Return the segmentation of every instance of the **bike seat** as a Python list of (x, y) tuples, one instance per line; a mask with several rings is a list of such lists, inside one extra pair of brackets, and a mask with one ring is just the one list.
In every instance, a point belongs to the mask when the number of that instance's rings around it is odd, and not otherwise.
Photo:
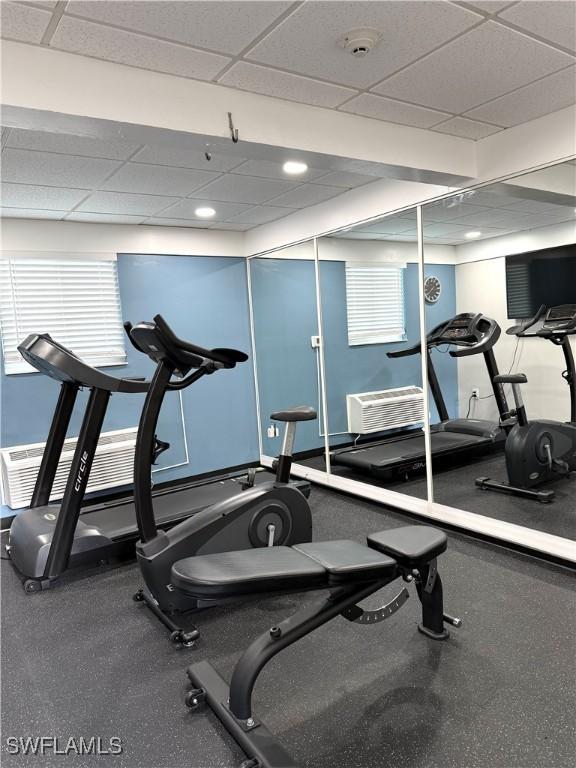
[(270, 417), (272, 420), (284, 422), (295, 422), (313, 420), (317, 419), (317, 413), (315, 409), (309, 406), (297, 406), (287, 409), (273, 412)]
[(511, 384), (523, 384), (527, 383), (527, 379), (526, 375), (521, 373), (522, 374), (506, 374), (498, 375), (494, 377), (494, 383)]

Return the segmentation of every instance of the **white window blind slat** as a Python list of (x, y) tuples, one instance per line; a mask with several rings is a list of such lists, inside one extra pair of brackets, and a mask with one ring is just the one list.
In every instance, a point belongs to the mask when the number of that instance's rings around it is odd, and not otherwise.
[(404, 265), (387, 263), (383, 264), (363, 264), (346, 262), (346, 289), (348, 332), (348, 342), (350, 346), (370, 344), (388, 343), (405, 340), (404, 271)]
[(0, 259), (0, 326), (5, 370), (6, 374), (28, 373), (36, 370), (24, 361), (16, 348), (30, 333), (48, 333), (92, 366), (123, 365), (126, 361), (116, 260), (91, 257), (76, 259), (61, 255), (47, 254), (40, 258), (12, 255)]

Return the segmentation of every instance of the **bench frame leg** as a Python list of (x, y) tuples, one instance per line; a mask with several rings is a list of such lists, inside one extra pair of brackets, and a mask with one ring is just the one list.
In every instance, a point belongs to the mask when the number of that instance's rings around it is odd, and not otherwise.
[[(332, 590), (328, 597), (316, 601), (259, 636), (246, 650), (236, 665), (229, 686), (210, 664), (205, 661), (191, 665), (187, 671), (188, 677), (199, 694), (198, 699), (205, 699), (211, 708), (248, 756), (256, 761), (254, 765), (263, 768), (296, 768), (296, 765), (276, 739), (252, 713), (252, 695), (257, 678), (266, 664), (282, 650), (392, 582), (401, 574), (397, 571), (387, 579)], [(422, 621), (418, 629), (432, 639), (444, 639), (449, 636), (444, 627), (442, 584), (436, 570), (435, 560), (419, 568), (418, 594), (422, 603)], [(192, 696), (193, 702), (192, 706), (196, 707), (196, 697)]]

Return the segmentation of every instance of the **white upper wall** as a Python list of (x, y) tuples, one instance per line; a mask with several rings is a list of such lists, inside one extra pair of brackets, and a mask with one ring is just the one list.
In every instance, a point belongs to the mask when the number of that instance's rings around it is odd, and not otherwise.
[(219, 256), (236, 257), (244, 255), (243, 234), (234, 232), (157, 226), (102, 224), (15, 219), (2, 219), (0, 247), (6, 251), (48, 251), (84, 253), (106, 252), (111, 253), (122, 253)]
[(498, 258), (498, 257), (569, 244), (576, 242), (576, 218), (574, 221), (523, 231), (500, 237), (492, 238), (456, 246), (455, 248), (457, 263), (471, 262), (475, 261)]

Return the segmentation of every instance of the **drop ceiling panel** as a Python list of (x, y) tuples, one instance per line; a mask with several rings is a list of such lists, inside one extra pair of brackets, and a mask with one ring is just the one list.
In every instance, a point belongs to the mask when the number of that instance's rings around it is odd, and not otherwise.
[(4, 206), (9, 207), (63, 211), (68, 211), (86, 197), (88, 191), (81, 189), (69, 189), (56, 187), (9, 183), (2, 183), (1, 190), (2, 202)]
[(96, 213), (127, 214), (150, 216), (159, 212), (178, 199), (174, 197), (151, 195), (118, 193), (114, 192), (95, 192), (79, 206), (78, 210)]
[(503, 27), (489, 20), (479, 28), (466, 34), (381, 84), (373, 90), (385, 95), (416, 102), (423, 105), (452, 112), (461, 113), (533, 80), (560, 69), (574, 62), (570, 56), (512, 30)]
[(444, 203), (428, 204), (423, 207), (423, 216), (425, 221), (444, 222), (449, 222), (462, 217), (477, 214), (487, 217), (493, 216), (494, 212), (492, 208), (485, 206), (470, 204), (456, 205), (449, 207)]
[(18, 149), (27, 149), (71, 155), (122, 160), (126, 159), (138, 149), (138, 145), (120, 141), (99, 140), (95, 138), (18, 129), (11, 128), (6, 146)]
[(43, 219), (60, 220), (66, 215), (67, 211), (63, 210), (47, 210), (39, 209), (17, 208), (12, 208), (2, 207), (0, 210), (0, 217), (32, 219)]
[(303, 208), (321, 203), (343, 193), (342, 188), (325, 186), (321, 186), (318, 184), (307, 184), (278, 197), (274, 198), (272, 202), (276, 206), (284, 206), (290, 208)]
[(190, 4), (185, 2), (174, 2), (166, 0), (158, 2), (116, 2), (112, 0), (100, 0), (92, 1), (74, 0), (67, 5), (67, 13), (74, 14), (113, 25), (197, 47), (233, 54), (238, 54), (244, 48), (290, 7), (290, 2), (231, 2), (220, 0), (216, 2), (193, 2), (194, 13), (190, 13)]
[(110, 160), (81, 157), (27, 150), (5, 148), (2, 153), (2, 176), (4, 180), (28, 184), (53, 185), (90, 189), (98, 185), (111, 173), (119, 167), (119, 162)]
[(343, 111), (387, 121), (423, 128), (428, 128), (447, 118), (446, 113), (404, 103), (373, 94), (364, 93), (354, 98), (341, 107)]
[(40, 43), (51, 19), (51, 12), (34, 7), (19, 5), (9, 2), (0, 2), (0, 24), (2, 37), (29, 43)]
[(455, 117), (434, 127), (434, 131), (476, 140), (480, 139), (502, 130), (499, 126), (490, 125), (461, 117)]
[(321, 178), (317, 183), (322, 185), (342, 187), (350, 189), (368, 183), (375, 181), (375, 177), (348, 171), (334, 171)]
[(127, 163), (102, 185), (102, 189), (123, 192), (139, 192), (149, 194), (176, 196), (186, 196), (218, 177), (218, 173), (199, 170), (175, 168), (154, 165)]
[(509, 127), (525, 122), (572, 105), (576, 99), (576, 67), (572, 66), (565, 69), (474, 109), (466, 113), (471, 117), (475, 117)]
[(213, 207), (216, 213), (212, 221), (227, 220), (253, 207), (248, 204), (237, 203), (235, 204), (219, 202), (205, 198), (200, 199), (186, 199), (178, 201), (172, 206), (161, 213), (161, 217), (177, 219), (199, 220), (194, 211), (199, 207)]
[(463, 235), (469, 228), (455, 224), (435, 223), (424, 226), (424, 232), (425, 236), (434, 237), (443, 237)]
[(322, 82), (310, 78), (288, 73), (242, 61), (235, 64), (218, 82), (227, 86), (288, 100), (323, 107), (336, 107), (355, 94), (354, 90), (342, 86)]
[[(480, 21), (479, 15), (449, 3), (419, 2), (415, 11), (415, 4), (409, 0), (399, 0), (395, 2), (327, 2), (318, 0), (303, 5), (272, 31), (247, 54), (246, 58), (303, 74), (357, 87), (367, 87), (445, 42)], [(371, 27), (383, 33), (383, 38), (367, 58), (355, 58), (336, 43), (345, 32), (360, 27)]]
[(556, 0), (552, 2), (548, 0), (530, 0), (516, 4), (499, 14), (500, 18), (504, 19), (530, 32), (538, 35), (550, 41), (576, 52), (576, 4), (571, 0)]
[(197, 51), (181, 45), (165, 41), (157, 40), (141, 35), (96, 24), (84, 20), (63, 16), (51, 41), (51, 46), (62, 50), (151, 70), (200, 79), (212, 79), (231, 60), (220, 55), (202, 51)]
[(466, 4), (471, 7), (476, 8), (488, 14), (494, 14), (511, 4), (514, 0), (475, 0), (472, 2), (468, 1)]
[(125, 215), (117, 214), (91, 213), (75, 211), (70, 213), (66, 216), (66, 221), (71, 221), (91, 223), (133, 224), (141, 224), (146, 218), (145, 216)]
[(193, 198), (207, 197), (216, 201), (253, 203), (257, 204), (266, 202), (272, 198), (296, 188), (299, 185), (291, 182), (228, 174), (213, 181), (201, 191), (192, 194)]
[(270, 206), (254, 206), (245, 212), (240, 214), (233, 219), (241, 223), (255, 225), (260, 225), (280, 218), (286, 216), (287, 212), (285, 208)]
[[(248, 175), (258, 177), (271, 178), (285, 180), (288, 178), (286, 174), (283, 170), (283, 163), (263, 160), (255, 160), (249, 160), (235, 168), (233, 172), (236, 174)], [(308, 168), (305, 172), (296, 176), (290, 177), (299, 183), (310, 181), (326, 175), (326, 169)], [(287, 149), (286, 154), (286, 160), (299, 160), (297, 153), (290, 153)]]
[(362, 232), (367, 232), (377, 234), (401, 234), (413, 229), (415, 226), (415, 217), (407, 218), (401, 218), (391, 217), (390, 219), (386, 219), (372, 224), (365, 225), (360, 228)]
[(238, 231), (246, 231), (253, 228), (254, 225), (245, 223), (237, 222), (218, 222), (213, 225), (212, 229), (214, 230), (231, 231), (229, 230)]
[(245, 158), (224, 154), (218, 151), (213, 152), (212, 159), (207, 162), (204, 151), (183, 149), (159, 146), (145, 146), (132, 158), (132, 162), (144, 163), (171, 166), (179, 168), (189, 168), (219, 172), (226, 172), (245, 162)]

